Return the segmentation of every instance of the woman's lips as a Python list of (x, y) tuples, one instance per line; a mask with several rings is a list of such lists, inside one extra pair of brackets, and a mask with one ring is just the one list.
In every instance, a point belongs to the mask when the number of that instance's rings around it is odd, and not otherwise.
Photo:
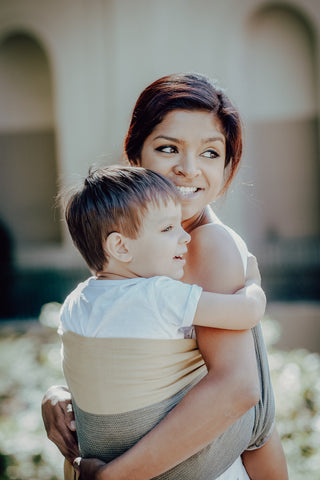
[(200, 188), (195, 186), (178, 186), (176, 185), (177, 190), (178, 190), (182, 197), (188, 197), (192, 196), (196, 193), (203, 189)]

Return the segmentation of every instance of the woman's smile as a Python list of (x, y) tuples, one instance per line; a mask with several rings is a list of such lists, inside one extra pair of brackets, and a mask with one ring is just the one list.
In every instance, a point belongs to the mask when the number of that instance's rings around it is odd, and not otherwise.
[(168, 178), (175, 184), (181, 195), (183, 220), (199, 216), (206, 206), (214, 201), (219, 194), (223, 185), (225, 160), (225, 140), (220, 122), (213, 113), (202, 110), (176, 110), (169, 112), (146, 139), (141, 152), (140, 163), (142, 167), (148, 168), (162, 174)]
[(198, 187), (192, 186), (182, 186), (176, 185), (177, 188), (182, 197), (187, 198), (191, 198), (202, 189)]

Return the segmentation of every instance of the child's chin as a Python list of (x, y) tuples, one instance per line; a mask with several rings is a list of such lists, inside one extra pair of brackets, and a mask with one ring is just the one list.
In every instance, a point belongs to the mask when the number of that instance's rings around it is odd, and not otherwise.
[(161, 274), (175, 280), (181, 280), (184, 274), (184, 270), (182, 269), (171, 272), (163, 273)]
[(181, 280), (184, 274), (184, 272), (182, 269), (179, 273), (178, 271), (173, 278), (176, 280)]

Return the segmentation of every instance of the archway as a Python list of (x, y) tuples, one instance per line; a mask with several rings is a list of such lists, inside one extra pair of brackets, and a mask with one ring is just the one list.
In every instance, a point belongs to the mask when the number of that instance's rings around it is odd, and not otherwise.
[(318, 146), (319, 142), (317, 102), (315, 40), (311, 26), (299, 12), (287, 6), (271, 4), (255, 13), (248, 24), (246, 62), (246, 84), (248, 115), (247, 142), (248, 155), (254, 175), (256, 206), (254, 225), (256, 232), (256, 240), (263, 242), (268, 239), (281, 239), (314, 238), (320, 236)]
[(61, 228), (59, 220), (54, 218), (54, 199), (57, 189), (57, 170), (55, 128), (51, 72), (49, 62), (46, 53), (35, 37), (23, 32), (13, 32), (0, 43), (0, 146), (1, 164), (0, 187), (0, 220), (5, 224), (18, 251), (61, 242)]
[(252, 226), (254, 251), (259, 259), (263, 281), (269, 300), (316, 299), (319, 295), (320, 222), (319, 207), (320, 178), (319, 157), (319, 122), (317, 82), (316, 41), (311, 23), (301, 12), (287, 5), (273, 3), (255, 12), (248, 23), (246, 56), (247, 132), (247, 159), (251, 169), (255, 191), (249, 220)]

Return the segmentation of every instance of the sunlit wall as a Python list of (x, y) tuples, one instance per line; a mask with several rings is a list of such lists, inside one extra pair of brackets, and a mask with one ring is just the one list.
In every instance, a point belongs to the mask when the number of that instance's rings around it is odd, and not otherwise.
[(319, 163), (319, 54), (320, 8), (318, 0), (297, 0), (285, 2), (271, 2), (256, 0), (161, 0), (97, 0), (44, 2), (40, 0), (2, 0), (0, 7), (0, 216), (5, 244), (10, 245), (14, 271), (72, 272), (84, 265), (70, 241), (53, 200), (59, 185), (71, 182), (77, 174), (84, 174), (93, 162), (102, 164), (119, 162), (122, 157), (122, 144), (132, 108), (139, 93), (148, 83), (165, 74), (180, 71), (199, 71), (217, 79), (240, 108), (245, 126), (245, 152), (242, 169), (226, 197), (218, 201), (217, 208), (223, 219), (243, 235), (252, 251), (258, 255), (268, 287), (275, 297), (287, 295), (293, 288), (288, 279), (300, 271), (303, 281), (297, 291), (296, 298), (308, 291), (315, 300), (319, 292), (318, 275), (320, 266)]

